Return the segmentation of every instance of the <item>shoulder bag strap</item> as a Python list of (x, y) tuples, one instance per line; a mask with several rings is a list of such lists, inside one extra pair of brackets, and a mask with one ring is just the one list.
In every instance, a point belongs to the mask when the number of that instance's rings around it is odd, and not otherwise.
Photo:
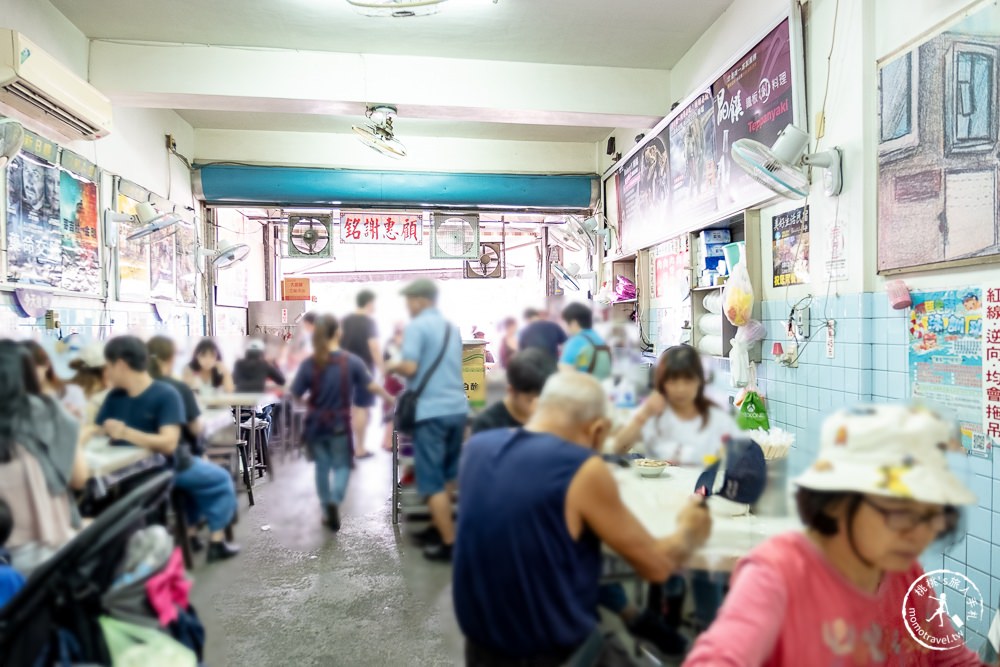
[(429, 380), (440, 364), (447, 349), (452, 329), (451, 324), (446, 322), (446, 332), (444, 342), (439, 353), (418, 387), (414, 390), (413, 395), (418, 398), (425, 388)]
[(594, 351), (589, 365), (587, 371), (588, 374), (592, 374), (596, 367), (598, 354), (603, 351), (606, 352), (611, 357), (611, 349), (607, 344), (599, 345), (589, 336), (585, 332), (581, 332), (581, 334), (590, 344)]

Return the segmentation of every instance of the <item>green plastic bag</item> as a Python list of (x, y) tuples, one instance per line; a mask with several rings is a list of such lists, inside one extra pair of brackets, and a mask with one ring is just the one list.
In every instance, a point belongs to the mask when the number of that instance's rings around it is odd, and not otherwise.
[(748, 390), (745, 395), (736, 419), (738, 427), (742, 430), (750, 430), (761, 429), (768, 431), (770, 426), (763, 398), (755, 390)]
[(159, 630), (120, 621), (103, 615), (99, 620), (112, 660), (112, 667), (197, 667), (197, 657), (195, 653)]

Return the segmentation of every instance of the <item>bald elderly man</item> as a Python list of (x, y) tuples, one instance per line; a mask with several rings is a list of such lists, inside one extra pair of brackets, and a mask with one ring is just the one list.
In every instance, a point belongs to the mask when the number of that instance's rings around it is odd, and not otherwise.
[(479, 433), (469, 440), (463, 452), (459, 481), (462, 492), (454, 556), (453, 595), (456, 615), (466, 638), (466, 664), (471, 667), (487, 667), (563, 665), (570, 657), (600, 646), (597, 613), (602, 541), (624, 558), (643, 578), (660, 583), (681, 567), (693, 551), (707, 540), (712, 522), (706, 509), (695, 500), (680, 512), (676, 534), (655, 540), (623, 504), (609, 467), (598, 454), (608, 433), (607, 401), (600, 383), (589, 375), (561, 371), (548, 379), (533, 415), (523, 429), (504, 429)]

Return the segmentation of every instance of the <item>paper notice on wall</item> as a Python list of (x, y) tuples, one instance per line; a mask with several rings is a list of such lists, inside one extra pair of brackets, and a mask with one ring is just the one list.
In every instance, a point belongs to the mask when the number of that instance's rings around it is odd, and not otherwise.
[(830, 229), (827, 236), (827, 259), (825, 264), (828, 281), (839, 282), (848, 280), (846, 252), (845, 225), (843, 221), (837, 220)]
[(987, 287), (984, 291), (987, 300), (984, 306), (983, 331), (984, 336), (983, 383), (985, 414), (985, 448), (992, 449), (1000, 444), (1000, 287)]

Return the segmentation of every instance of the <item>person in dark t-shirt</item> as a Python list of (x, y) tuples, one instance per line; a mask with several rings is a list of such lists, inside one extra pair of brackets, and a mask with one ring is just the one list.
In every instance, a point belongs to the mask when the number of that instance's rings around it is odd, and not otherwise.
[(504, 399), (490, 406), (477, 416), (472, 424), (472, 434), (488, 430), (504, 428), (516, 428), (522, 426), (530, 417), (534, 411), (534, 407), (547, 379), (556, 371), (556, 363), (548, 354), (536, 347), (515, 354), (508, 363), (506, 374), (508, 384), (507, 393)]
[[(344, 318), (341, 324), (341, 348), (362, 359), (371, 377), (376, 377), (376, 371), (382, 372), (383, 368), (382, 356), (376, 324), (372, 317), (375, 305), (375, 294), (369, 290), (362, 290), (356, 297), (357, 309), (354, 313)], [(365, 446), (365, 437), (369, 423), (371, 409), (375, 404), (375, 395), (367, 389), (367, 383), (355, 384), (354, 406), (352, 419), (354, 431), (354, 454), (356, 458), (366, 458), (373, 455)]]
[(519, 341), (519, 347), (521, 351), (532, 348), (538, 348), (548, 353), (553, 360), (558, 360), (560, 353), (560, 348), (569, 338), (560, 325), (544, 318), (544, 314), (534, 309), (527, 309), (524, 314), (524, 318), (527, 324), (520, 334)]
[(268, 379), (281, 387), (287, 382), (285, 376), (275, 365), (265, 358), (266, 346), (265, 341), (254, 339), (248, 343), (245, 356), (236, 362), (233, 373), (233, 380), (237, 392), (256, 393), (261, 393), (265, 391)]

